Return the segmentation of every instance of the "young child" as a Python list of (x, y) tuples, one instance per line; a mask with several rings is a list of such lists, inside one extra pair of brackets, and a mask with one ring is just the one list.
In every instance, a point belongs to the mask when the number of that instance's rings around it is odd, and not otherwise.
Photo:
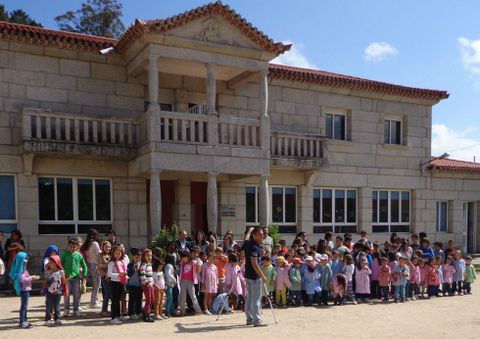
[(349, 299), (354, 303), (352, 304), (357, 304), (357, 303), (353, 289), (353, 276), (355, 272), (355, 268), (354, 261), (353, 257), (349, 254), (344, 255), (344, 268), (342, 273), (345, 274), (347, 283), (347, 299)]
[(442, 265), (443, 267), (443, 261), (442, 256), (438, 255), (439, 256), (435, 256), (435, 260), (437, 268), (437, 275), (439, 282), (439, 286), (437, 292), (437, 296), (439, 296), (440, 288), (441, 286), (442, 288), (442, 295), (445, 296), (446, 294), (446, 293), (443, 289), (444, 279), (443, 274), (443, 270)]
[(168, 319), (175, 314), (174, 304), (174, 300), (173, 291), (177, 284), (175, 272), (175, 265), (176, 257), (170, 253), (165, 256), (165, 268), (164, 275), (165, 273), (166, 291), (166, 300), (165, 315)]
[(426, 265), (425, 260), (419, 256), (418, 261), (418, 265), (420, 272), (420, 281), (421, 279), (420, 286), (420, 298), (425, 298), (425, 294), (427, 289), (427, 281), (426, 277), (430, 269), (428, 265)]
[(456, 250), (458, 251), (455, 251), (455, 256), (454, 267), (456, 271), (454, 275), (453, 290), (457, 292), (458, 295), (463, 295), (463, 290), (462, 286), (464, 281), (464, 276), (466, 271), (465, 262), (463, 258), (462, 257), (462, 253), (460, 250)]
[(378, 277), (380, 269), (381, 264), (380, 261), (380, 254), (376, 252), (373, 254), (373, 258), (370, 269), (371, 269), (370, 282), (370, 284), (371, 298), (376, 299), (381, 299), (381, 292), (379, 286), (379, 279)]
[(438, 275), (438, 266), (435, 257), (429, 257), (428, 265), (429, 267), (429, 272), (428, 272), (426, 277), (427, 283), (427, 288), (428, 298), (434, 298), (438, 296), (438, 290), (440, 285), (440, 281)]
[(393, 284), (395, 285), (394, 298), (395, 303), (401, 302), (404, 303), (406, 298), (405, 293), (406, 283), (409, 278), (409, 269), (406, 263), (406, 257), (399, 256), (398, 264), (395, 268), (393, 272)]
[(239, 261), (238, 257), (234, 254), (230, 254), (228, 258), (229, 258), (229, 262), (226, 266), (226, 271), (224, 287), (224, 292), (232, 294), (233, 293), (237, 300), (237, 303), (234, 305), (236, 309), (241, 309), (244, 299), (243, 294), (241, 269), (239, 265)]
[(161, 315), (163, 309), (165, 290), (166, 286), (165, 285), (165, 280), (163, 270), (163, 262), (158, 258), (154, 261), (153, 265), (154, 273), (153, 271), (154, 287), (155, 300), (154, 313), (154, 319), (159, 320), (163, 319)]
[(218, 293), (223, 293), (223, 286), (225, 279), (225, 267), (228, 262), (228, 257), (223, 254), (223, 248), (219, 246), (215, 250), (215, 258), (213, 264), (217, 267), (218, 273), (219, 282), (218, 289)]
[(291, 286), (289, 290), (290, 299), (293, 305), (297, 306), (301, 306), (301, 297), (302, 283), (300, 267), (301, 267), (301, 260), (298, 258), (292, 258), (292, 266), (290, 270), (289, 275)]
[(308, 256), (304, 259), (307, 266), (306, 272), (305, 270), (304, 274), (303, 279), (305, 283), (305, 288), (307, 296), (307, 305), (311, 306), (314, 302), (319, 300), (321, 290), (320, 281), (319, 283), (320, 277), (317, 270), (316, 271), (315, 263), (312, 256)]
[(86, 263), (81, 253), (78, 251), (80, 247), (78, 238), (71, 238), (68, 243), (68, 251), (64, 251), (61, 257), (61, 263), (64, 269), (68, 287), (68, 294), (64, 298), (65, 317), (70, 316), (70, 295), (73, 295), (73, 312), (74, 316), (79, 316), (79, 311), (82, 279), (86, 277), (88, 272)]
[(275, 302), (278, 307), (287, 307), (287, 289), (291, 287), (291, 284), (289, 276), (290, 266), (285, 260), (283, 256), (277, 256), (277, 264), (275, 268), (276, 275), (275, 286)]
[(370, 280), (369, 275), (372, 273), (368, 266), (368, 262), (366, 258), (361, 258), (357, 264), (355, 272), (355, 292), (357, 297), (358, 295), (358, 300), (363, 302), (367, 302), (367, 296), (370, 295)]
[[(261, 269), (266, 278), (266, 284), (268, 292), (271, 295), (275, 290), (275, 284), (276, 274), (275, 267), (272, 265), (271, 260), (269, 255), (266, 255), (261, 258), (262, 262), (262, 265)], [(270, 296), (266, 294), (264, 287), (263, 289), (262, 287), (262, 295), (263, 303), (262, 301), (263, 306), (268, 306), (268, 302), (267, 298)]]
[(418, 292), (418, 286), (420, 285), (421, 281), (421, 276), (420, 269), (418, 265), (418, 257), (414, 256), (410, 262), (409, 260), (410, 280), (409, 295), (408, 295), (411, 301), (416, 301), (416, 296)]
[(102, 294), (103, 298), (101, 316), (105, 317), (109, 315), (108, 310), (108, 305), (111, 298), (110, 291), (110, 285), (109, 280), (107, 276), (107, 270), (108, 264), (111, 259), (111, 244), (108, 240), (102, 242), (102, 252), (98, 256), (97, 263), (97, 267), (99, 275), (101, 279)]
[(381, 295), (385, 303), (389, 303), (390, 291), (390, 285), (392, 273), (389, 265), (388, 264), (388, 260), (386, 257), (382, 257), (381, 260), (381, 265), (379, 271), (378, 277), (379, 279), (379, 286), (381, 290)]
[(209, 252), (207, 256), (207, 262), (204, 263), (202, 267), (201, 277), (203, 297), (204, 309), (204, 313), (207, 315), (212, 315), (211, 311), (213, 298), (217, 293), (219, 280), (217, 267), (213, 264), (215, 256), (213, 252)]
[(334, 305), (345, 305), (346, 303), (346, 295), (347, 287), (346, 276), (341, 273), (337, 273), (332, 280), (332, 296), (334, 300)]
[(127, 286), (129, 298), (128, 299), (128, 317), (122, 316), (119, 320), (126, 320), (130, 318), (134, 320), (140, 319), (143, 315), (142, 314), (142, 293), (143, 293), (141, 280), (140, 269), (142, 263), (141, 261), (142, 253), (140, 249), (133, 246), (130, 250), (132, 256), (132, 260), (127, 264), (127, 273), (129, 278)]
[(26, 329), (32, 328), (34, 326), (28, 320), (27, 313), (28, 303), (31, 289), (31, 282), (40, 278), (39, 276), (35, 275), (30, 276), (29, 272), (27, 271), (28, 255), (25, 251), (20, 251), (14, 257), (10, 268), (9, 275), (14, 283), (14, 288), (17, 295), (20, 295), (21, 301), (19, 327)]
[(120, 309), (120, 305), (122, 293), (128, 280), (127, 266), (124, 260), (124, 253), (122, 245), (115, 245), (112, 250), (111, 260), (107, 268), (107, 275), (110, 279), (110, 288), (112, 301), (111, 312), (111, 324), (122, 324)]
[(322, 254), (320, 257), (320, 264), (318, 267), (318, 271), (320, 275), (320, 282), (321, 290), (320, 301), (319, 305), (328, 306), (328, 300), (330, 288), (332, 277), (332, 270), (330, 265), (328, 261), (329, 261), (328, 255)]
[(195, 295), (194, 284), (194, 274), (195, 264), (192, 259), (190, 252), (182, 251), (180, 254), (181, 262), (180, 273), (179, 277), (180, 283), (180, 288), (179, 303), (180, 311), (179, 315), (184, 316), (185, 314), (186, 300), (187, 292), (190, 297), (192, 301), (193, 306), (196, 315), (201, 315), (201, 310), (198, 301)]
[(456, 271), (453, 265), (453, 258), (449, 256), (445, 259), (445, 263), (442, 266), (444, 283), (442, 288), (444, 297), (448, 293), (449, 297), (450, 296), (454, 295), (452, 288), (453, 282), (453, 278)]
[[(146, 249), (142, 251), (141, 259), (140, 274), (141, 286), (143, 293), (145, 297), (145, 303), (143, 311), (143, 322), (154, 322), (154, 319), (150, 317), (150, 312), (152, 308), (155, 299), (153, 274), (152, 261), (153, 255), (151, 249)], [(140, 306), (142, 301), (140, 298)]]
[(471, 291), (471, 285), (474, 281), (476, 278), (476, 274), (474, 266), (472, 264), (472, 258), (471, 256), (467, 256), (465, 260), (466, 266), (466, 272), (464, 286), (464, 293), (467, 294), (472, 294)]
[[(46, 305), (45, 324), (48, 328), (54, 325), (58, 326), (62, 325), (60, 309), (60, 301), (63, 294), (63, 287), (66, 282), (65, 276), (59, 255), (51, 255), (47, 265), (44, 284), (46, 291)], [(51, 321), (53, 315), (54, 323)]]
[(332, 275), (334, 278), (337, 274), (342, 272), (343, 268), (343, 263), (342, 259), (344, 258), (340, 258), (340, 255), (338, 250), (334, 250), (332, 254), (331, 266), (332, 270)]

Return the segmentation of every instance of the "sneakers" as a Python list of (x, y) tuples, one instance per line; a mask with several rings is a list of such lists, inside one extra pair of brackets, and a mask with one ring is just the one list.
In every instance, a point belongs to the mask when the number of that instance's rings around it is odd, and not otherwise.
[(110, 323), (113, 324), (118, 325), (122, 324), (122, 322), (119, 318), (115, 318), (111, 320)]
[(123, 316), (120, 316), (119, 319), (121, 321), (125, 321), (129, 320), (129, 316), (127, 315)]
[(137, 320), (141, 318), (137, 315), (135, 314), (134, 314), (130, 317), (132, 320)]
[(60, 320), (56, 320), (55, 322), (55, 326), (61, 326), (62, 325), (62, 321)]
[(211, 316), (212, 314), (209, 310), (205, 310), (204, 313), (206, 315)]
[(163, 320), (163, 318), (159, 315), (158, 315), (153, 318), (156, 320)]
[(20, 325), (22, 326), (19, 326), (23, 329), (29, 329), (34, 327), (34, 325), (29, 322), (26, 322)]
[(148, 316), (144, 316), (143, 319), (144, 322), (154, 322), (154, 319), (151, 318), (149, 314)]
[(67, 309), (64, 313), (64, 317), (70, 317), (71, 315), (70, 311), (68, 310)]
[(262, 322), (260, 322), (255, 324), (252, 326), (257, 327), (265, 327), (268, 325)]
[(45, 322), (45, 326), (48, 327), (52, 327), (53, 326), (53, 322), (50, 320), (49, 320)]

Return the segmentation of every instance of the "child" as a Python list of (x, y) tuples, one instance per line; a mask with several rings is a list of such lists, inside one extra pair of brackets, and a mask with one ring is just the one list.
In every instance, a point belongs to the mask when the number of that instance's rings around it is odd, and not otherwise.
[[(143, 291), (145, 298), (145, 303), (143, 313), (143, 322), (154, 322), (154, 319), (150, 317), (150, 312), (153, 305), (155, 299), (154, 290), (154, 284), (152, 262), (153, 255), (151, 249), (145, 249), (142, 253), (141, 258), (140, 275), (141, 287)], [(140, 307), (142, 302), (142, 299), (140, 299)]]
[(231, 294), (234, 294), (238, 302), (234, 305), (237, 309), (241, 309), (244, 300), (243, 296), (242, 281), (242, 276), (238, 258), (235, 254), (229, 254), (229, 262), (226, 266), (226, 272), (224, 288), (224, 292)]
[(283, 256), (278, 256), (277, 258), (275, 270), (276, 279), (275, 280), (275, 302), (278, 307), (287, 307), (286, 302), (287, 304), (287, 289), (291, 287), (291, 283), (289, 277), (290, 265), (288, 264)]
[(127, 264), (128, 283), (127, 285), (129, 298), (128, 301), (128, 317), (122, 316), (119, 320), (126, 320), (131, 317), (134, 320), (140, 319), (142, 316), (142, 286), (140, 272), (142, 252), (139, 248), (133, 247), (129, 250), (132, 256), (132, 261)]
[(380, 254), (376, 252), (373, 254), (373, 258), (370, 269), (371, 269), (370, 282), (370, 284), (371, 298), (376, 299), (381, 299), (381, 294), (379, 286), (379, 277), (378, 277), (380, 269), (381, 264), (380, 263)]
[(165, 273), (166, 291), (166, 300), (165, 315), (168, 319), (175, 314), (174, 304), (174, 300), (173, 291), (176, 286), (177, 282), (175, 272), (175, 265), (176, 257), (171, 254), (167, 254), (165, 258), (165, 270), (164, 275)]
[(305, 282), (305, 287), (307, 298), (307, 303), (310, 307), (314, 301), (318, 300), (320, 295), (321, 289), (320, 283), (319, 281), (320, 277), (315, 267), (315, 264), (312, 256), (306, 256), (305, 260), (307, 268), (304, 274), (303, 279)]
[(217, 294), (219, 280), (217, 267), (213, 264), (215, 256), (213, 252), (209, 252), (207, 258), (207, 262), (203, 264), (202, 269), (201, 276), (203, 297), (204, 309), (204, 313), (207, 315), (213, 315), (211, 314), (213, 296)]
[[(59, 255), (51, 255), (49, 259), (45, 276), (46, 300), (46, 307), (45, 324), (48, 328), (54, 325), (59, 326), (62, 324), (60, 310), (60, 302), (63, 291), (63, 287), (66, 282), (65, 276)], [(52, 323), (52, 315), (53, 315), (55, 323)]]
[(180, 283), (180, 293), (179, 297), (180, 309), (180, 315), (185, 316), (186, 297), (188, 293), (192, 301), (193, 306), (196, 315), (201, 315), (201, 310), (198, 301), (195, 295), (194, 284), (194, 274), (195, 264), (192, 260), (190, 252), (182, 251), (180, 254), (181, 262), (180, 273), (179, 277)]
[(429, 300), (430, 298), (434, 298), (438, 296), (438, 290), (440, 283), (440, 281), (438, 275), (438, 268), (435, 257), (429, 257), (429, 271), (426, 276), (428, 289), (427, 290)]
[(56, 255), (60, 256), (60, 251), (56, 245), (50, 245), (47, 249), (44, 254), (43, 261), (42, 269), (41, 270), (42, 272), (46, 271), (49, 265), (49, 260), (51, 256)]
[(353, 289), (353, 277), (355, 270), (355, 265), (353, 264), (354, 260), (352, 256), (350, 254), (346, 254), (344, 257), (344, 268), (342, 273), (345, 274), (347, 283), (347, 299), (349, 299), (354, 303), (352, 304), (357, 304), (357, 303)]
[(61, 257), (61, 263), (64, 269), (68, 287), (68, 293), (64, 298), (65, 317), (70, 316), (70, 295), (73, 295), (73, 312), (74, 316), (79, 316), (80, 296), (82, 279), (86, 277), (88, 272), (86, 263), (82, 255), (79, 251), (79, 242), (78, 238), (71, 238), (68, 243), (68, 251), (64, 251)]
[(381, 295), (383, 298), (383, 302), (388, 303), (389, 302), (390, 292), (389, 290), (392, 273), (389, 265), (388, 264), (388, 260), (386, 257), (382, 257), (381, 260), (381, 265), (380, 267), (378, 276), (379, 280), (379, 286), (381, 291)]
[(289, 276), (291, 284), (289, 291), (290, 295), (290, 299), (295, 306), (301, 306), (301, 296), (302, 282), (300, 269), (301, 265), (301, 262), (299, 258), (292, 258), (292, 266), (290, 270)]
[[(262, 266), (261, 269), (266, 278), (266, 284), (268, 292), (268, 294), (272, 294), (274, 292), (275, 288), (275, 284), (276, 274), (275, 269), (271, 262), (270, 255), (266, 255), (261, 258), (262, 262)], [(266, 294), (264, 287), (263, 289), (262, 287), (262, 296), (263, 302), (261, 303), (265, 306), (268, 306), (268, 302), (267, 298), (270, 296)]]
[(28, 320), (27, 315), (27, 311), (28, 303), (31, 289), (31, 282), (40, 278), (39, 276), (35, 275), (30, 276), (29, 272), (27, 270), (28, 255), (25, 251), (20, 251), (14, 256), (12, 263), (9, 273), (10, 278), (14, 281), (14, 288), (17, 295), (21, 296), (20, 318), (19, 327), (26, 329), (32, 328), (34, 326)]
[(466, 263), (466, 274), (464, 286), (464, 293), (467, 294), (471, 294), (471, 285), (474, 281), (476, 278), (476, 274), (474, 266), (472, 264), (472, 258), (471, 256), (467, 256), (465, 261)]
[(398, 303), (399, 299), (401, 303), (405, 302), (406, 283), (409, 278), (409, 269), (406, 263), (406, 258), (401, 256), (400, 255), (398, 264), (395, 268), (393, 272), (393, 284), (395, 285), (394, 298), (395, 303)]
[(332, 254), (332, 260), (331, 265), (332, 271), (332, 275), (334, 278), (337, 274), (342, 272), (343, 268), (343, 264), (342, 259), (344, 258), (340, 258), (340, 255), (338, 250), (334, 250)]
[(418, 265), (420, 272), (420, 281), (421, 279), (420, 286), (420, 298), (424, 298), (425, 296), (426, 291), (427, 287), (427, 281), (426, 277), (429, 271), (429, 266), (425, 264), (425, 262), (423, 258), (419, 257), (418, 260)]
[(321, 290), (320, 301), (319, 305), (328, 306), (328, 301), (330, 286), (332, 278), (332, 270), (330, 264), (328, 263), (329, 259), (327, 254), (322, 254), (320, 257), (320, 264), (318, 267), (318, 271), (320, 275), (320, 282)]
[(124, 260), (123, 261), (124, 255), (123, 247), (119, 245), (115, 245), (112, 250), (111, 260), (108, 266), (107, 271), (107, 275), (110, 279), (110, 288), (112, 301), (111, 312), (111, 324), (122, 324), (122, 320), (120, 318), (120, 305), (122, 293), (128, 280), (127, 266)]
[(463, 258), (462, 257), (462, 251), (458, 250), (453, 253), (455, 253), (455, 257), (454, 266), (456, 271), (454, 275), (453, 290), (457, 292), (459, 296), (460, 295), (463, 295), (463, 290), (462, 286), (464, 281), (464, 276), (466, 271), (465, 262)]
[(218, 293), (223, 293), (223, 286), (225, 279), (225, 267), (228, 261), (228, 259), (223, 253), (223, 248), (218, 246), (215, 250), (215, 259), (213, 263), (217, 268), (218, 272), (219, 283), (218, 288)]
[(154, 287), (155, 300), (154, 315), (154, 320), (162, 320), (161, 314), (163, 309), (165, 289), (165, 280), (163, 270), (163, 263), (160, 259), (156, 259), (153, 265), (154, 273), (153, 271)]
[(102, 253), (99, 254), (97, 260), (97, 267), (99, 275), (101, 279), (102, 294), (103, 298), (102, 307), (102, 311), (101, 315), (104, 317), (108, 316), (108, 306), (110, 298), (110, 284), (107, 275), (107, 266), (111, 259), (111, 243), (108, 241), (103, 241), (102, 246)]
[(358, 297), (359, 301), (367, 302), (367, 296), (370, 295), (370, 280), (369, 275), (372, 273), (368, 266), (368, 262), (365, 257), (360, 259), (358, 263), (357, 262), (355, 277), (355, 292)]
[(445, 259), (445, 263), (442, 266), (444, 283), (442, 288), (444, 297), (448, 292), (449, 297), (450, 296), (454, 295), (454, 293), (452, 289), (453, 281), (453, 277), (456, 271), (453, 265), (453, 258), (449, 256)]
[(418, 292), (418, 286), (420, 285), (421, 281), (421, 276), (420, 269), (418, 265), (418, 257), (414, 256), (410, 262), (409, 260), (410, 280), (409, 297), (411, 301), (416, 301), (416, 296)]
[(442, 286), (442, 293), (444, 297), (446, 294), (446, 293), (443, 289), (444, 279), (443, 274), (443, 270), (442, 266), (443, 264), (443, 260), (441, 256), (439, 255), (440, 256), (435, 256), (435, 261), (437, 268), (437, 275), (439, 282), (439, 286), (437, 292), (437, 297), (438, 295), (440, 290), (440, 286)]
[(339, 273), (334, 276), (334, 277), (332, 281), (332, 296), (334, 300), (334, 305), (345, 305), (346, 303), (346, 296), (347, 286), (346, 277), (343, 273)]

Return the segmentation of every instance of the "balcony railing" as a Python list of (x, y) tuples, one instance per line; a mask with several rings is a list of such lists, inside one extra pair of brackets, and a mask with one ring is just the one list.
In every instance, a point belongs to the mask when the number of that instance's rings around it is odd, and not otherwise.
[(164, 142), (198, 144), (208, 144), (208, 129), (207, 131), (208, 116), (203, 114), (198, 114), (171, 112), (166, 112), (162, 111), (160, 114), (160, 139)]
[(298, 167), (319, 167), (326, 159), (324, 137), (319, 135), (304, 133), (281, 131), (272, 131), (270, 138), (270, 151), (272, 159), (278, 159), (277, 164)]
[(219, 119), (218, 126), (219, 145), (226, 145), (253, 148), (260, 148), (261, 132), (261, 124), (259, 119), (243, 119), (231, 116), (224, 116)]

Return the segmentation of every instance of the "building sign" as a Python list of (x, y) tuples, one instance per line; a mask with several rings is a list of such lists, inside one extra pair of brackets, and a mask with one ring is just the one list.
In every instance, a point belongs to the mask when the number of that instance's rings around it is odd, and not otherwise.
[(224, 217), (235, 217), (235, 206), (226, 205), (222, 205), (221, 208), (221, 216)]

